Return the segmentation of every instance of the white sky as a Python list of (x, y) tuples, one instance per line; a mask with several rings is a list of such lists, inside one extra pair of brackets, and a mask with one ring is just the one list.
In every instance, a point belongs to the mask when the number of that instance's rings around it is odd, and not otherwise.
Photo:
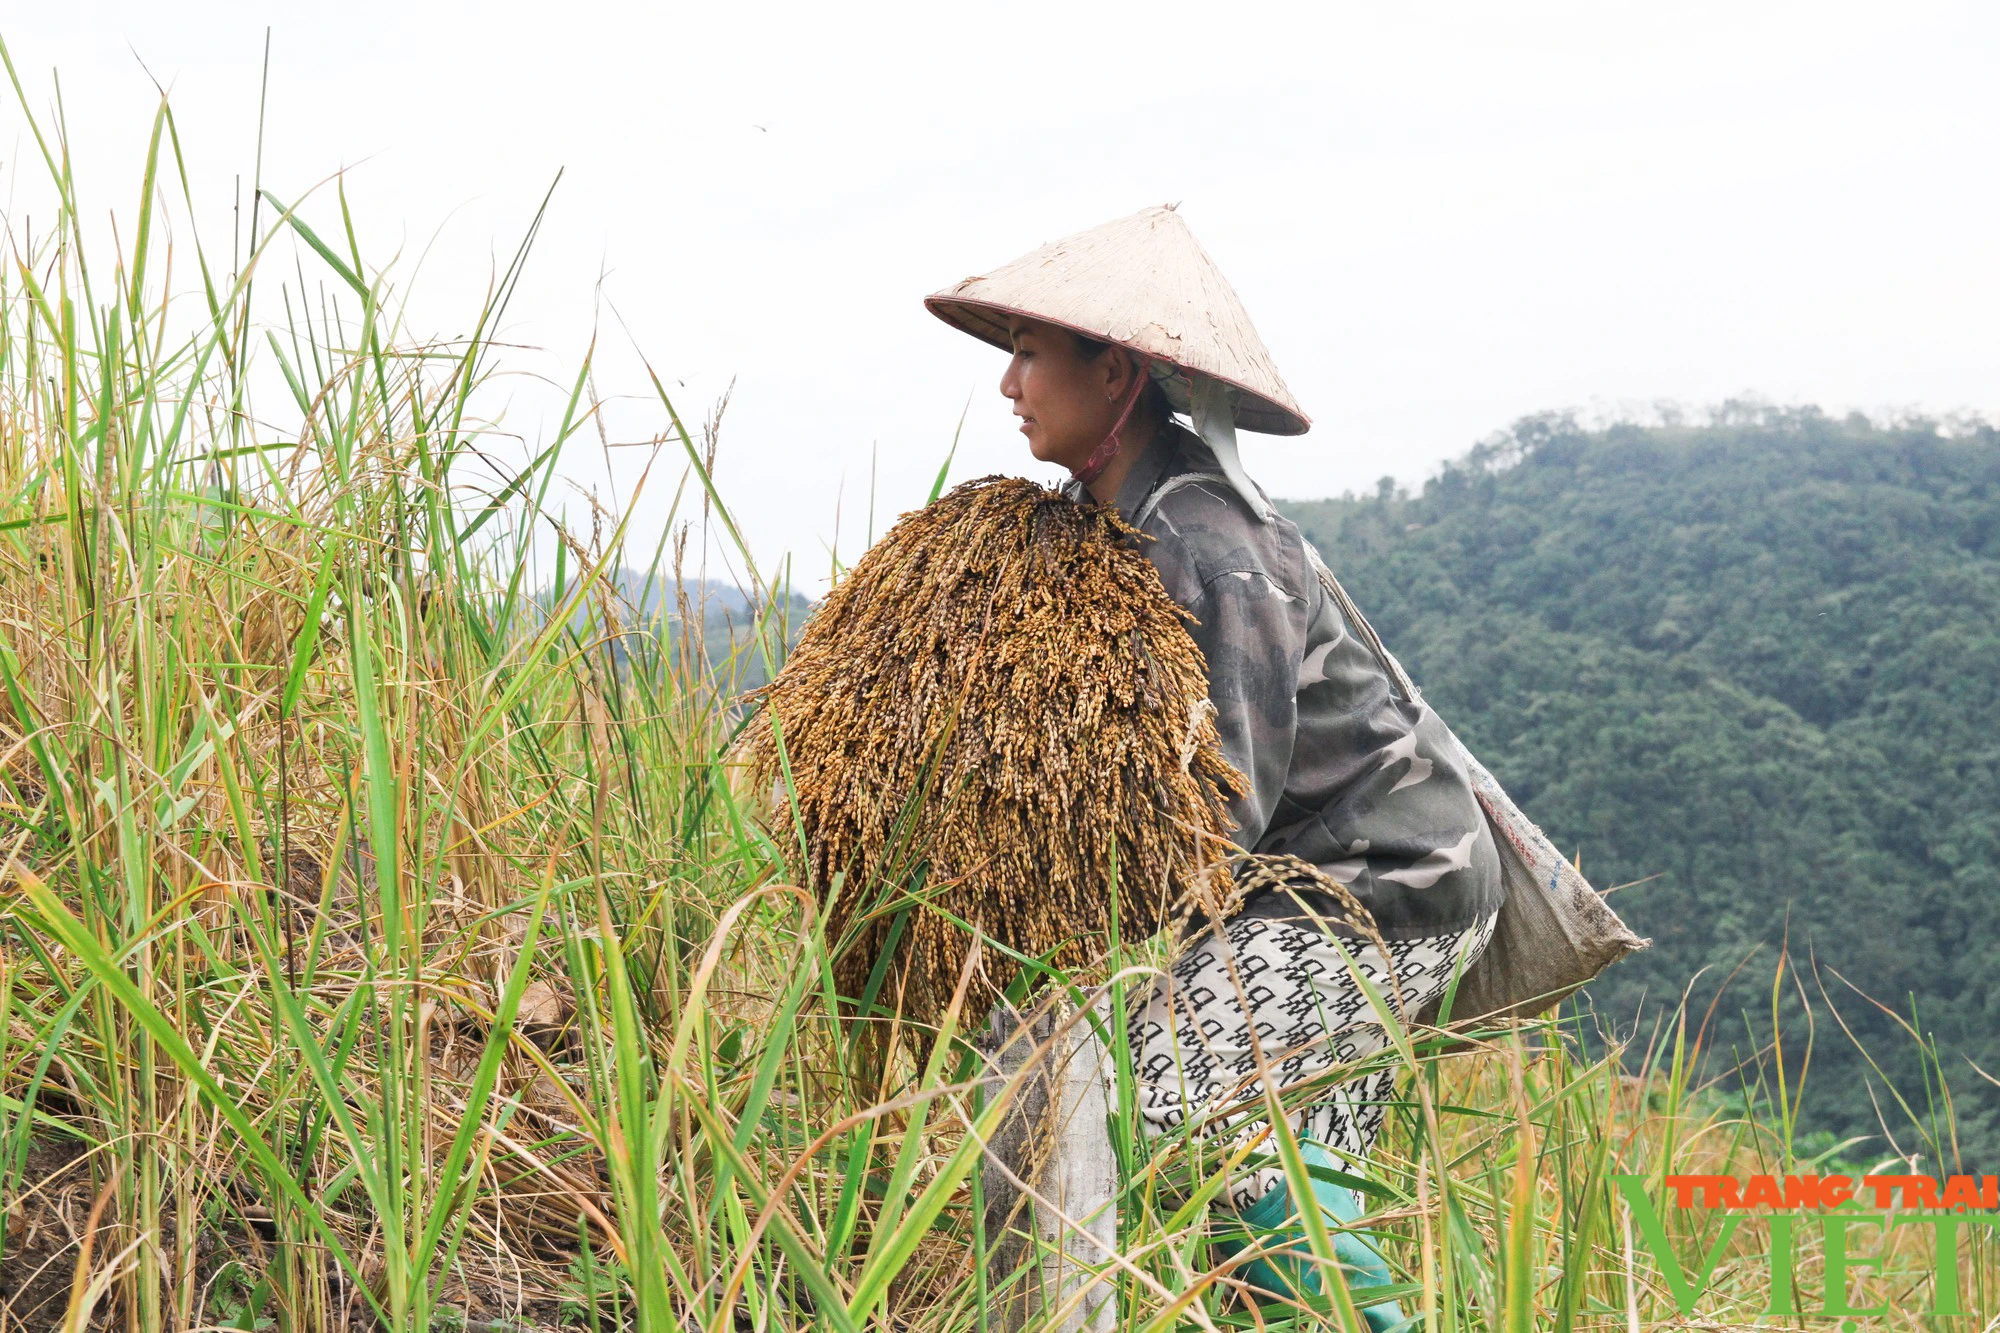
[[(879, 448), (878, 524), (921, 501), (970, 399), (955, 478), (1002, 470), (1039, 476), (996, 392), (1001, 356), (927, 316), (921, 296), (1064, 233), (1173, 200), (1242, 296), (1315, 429), (1300, 439), (1247, 436), (1245, 462), (1276, 495), (1313, 497), (1366, 487), (1384, 473), (1412, 482), (1518, 415), (1548, 407), (1714, 401), (1743, 392), (1831, 408), (2000, 411), (1999, 116), (1994, 111), (2000, 8), (1989, 4), (1531, 3), (1129, 5), (442, 3), (68, 3), (16, 9), (0, 27), (39, 111), (59, 71), (87, 209), (130, 208), (155, 96), (138, 60), (170, 87), (199, 194), (225, 229), (234, 173), (250, 174), (264, 26), (274, 29), (264, 181), (288, 199), (343, 166), (369, 257), (428, 252), (412, 298), (417, 324), (458, 332), (557, 168), (566, 172), (509, 328), (523, 368), (564, 377), (603, 314), (603, 392), (644, 389), (624, 331), (597, 303), (601, 291), (694, 419), (734, 380), (719, 478), (762, 557), (792, 549), (807, 583), (823, 565), (843, 494), (842, 554), (855, 555), (866, 520), (871, 447)], [(40, 170), (12, 99), (0, 113), (4, 181), (23, 198)], [(534, 437), (548, 398), (524, 384), (508, 424)], [(672, 479), (640, 499), (640, 528), (657, 532)], [(635, 407), (612, 417), (613, 434), (649, 435), (657, 416)], [(572, 469), (599, 476), (593, 440)]]

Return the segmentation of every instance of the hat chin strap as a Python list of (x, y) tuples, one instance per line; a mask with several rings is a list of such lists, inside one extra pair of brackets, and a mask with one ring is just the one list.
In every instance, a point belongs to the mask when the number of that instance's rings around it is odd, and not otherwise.
[(1099, 443), (1082, 466), (1072, 470), (1072, 476), (1086, 488), (1099, 478), (1117, 455), (1121, 446), (1120, 435), (1149, 380), (1152, 362), (1150, 357), (1140, 354), (1141, 362), (1117, 420), (1103, 441)]
[(1234, 422), (1233, 388), (1206, 375), (1190, 374), (1190, 414), (1195, 431), (1212, 451), (1226, 479), (1261, 522), (1270, 522), (1276, 513), (1243, 469), (1238, 452)]

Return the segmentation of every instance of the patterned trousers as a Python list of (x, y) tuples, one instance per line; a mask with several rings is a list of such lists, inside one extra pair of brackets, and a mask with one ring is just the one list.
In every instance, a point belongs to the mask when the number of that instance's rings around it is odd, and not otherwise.
[[(1185, 1125), (1241, 1142), (1264, 1129), (1264, 1115), (1255, 1106), (1224, 1112), (1262, 1094), (1258, 1052), (1280, 1091), (1332, 1068), (1381, 1052), (1388, 1040), (1370, 1001), (1353, 982), (1343, 951), (1394, 1008), (1391, 970), (1410, 1016), (1444, 993), (1461, 956), (1468, 967), (1491, 940), (1497, 912), (1460, 933), (1388, 942), (1388, 959), (1373, 942), (1344, 939), (1310, 922), (1239, 916), (1196, 936), (1129, 1019), (1128, 1034), (1137, 1069), (1141, 1132), (1156, 1136)], [(1398, 1071), (1394, 1066), (1331, 1086), (1321, 1098), (1290, 1118), (1295, 1133), (1325, 1145), (1357, 1172), (1373, 1147)], [(1262, 1167), (1231, 1180), (1230, 1195), (1237, 1208), (1247, 1207), (1284, 1179), (1277, 1167)]]

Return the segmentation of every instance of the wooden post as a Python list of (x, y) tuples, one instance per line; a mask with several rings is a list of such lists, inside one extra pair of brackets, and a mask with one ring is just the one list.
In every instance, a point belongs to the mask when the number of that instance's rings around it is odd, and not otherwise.
[[(1117, 1326), (1116, 1278), (1105, 1266), (1117, 1242), (1117, 1165), (1110, 1138), (1111, 1074), (1107, 1052), (1087, 1019), (1050, 1005), (1026, 1017), (1004, 1004), (994, 1010), (983, 1046), (990, 1062), (989, 1098), (1003, 1081), (1021, 1080), (1012, 1105), (991, 1140), (983, 1171), (988, 1289), (992, 1294), (996, 1330), (1012, 1333), (1031, 1327), (1051, 1333), (1108, 1333)], [(1048, 1206), (1024, 1195), (1017, 1181), (1026, 1183)]]

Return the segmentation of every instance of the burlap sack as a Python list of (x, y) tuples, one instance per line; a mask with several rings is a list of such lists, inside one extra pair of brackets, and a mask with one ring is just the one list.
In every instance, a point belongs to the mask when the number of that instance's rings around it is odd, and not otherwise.
[[(1450, 1013), (1453, 1022), (1511, 1015), (1530, 1017), (1547, 1011), (1618, 959), (1651, 943), (1629, 930), (1604, 899), (1508, 797), (1493, 777), (1460, 742), (1459, 746), (1493, 835), (1507, 891), (1490, 944), (1462, 976)], [(1424, 1022), (1436, 1021), (1434, 1012), (1420, 1016)]]

